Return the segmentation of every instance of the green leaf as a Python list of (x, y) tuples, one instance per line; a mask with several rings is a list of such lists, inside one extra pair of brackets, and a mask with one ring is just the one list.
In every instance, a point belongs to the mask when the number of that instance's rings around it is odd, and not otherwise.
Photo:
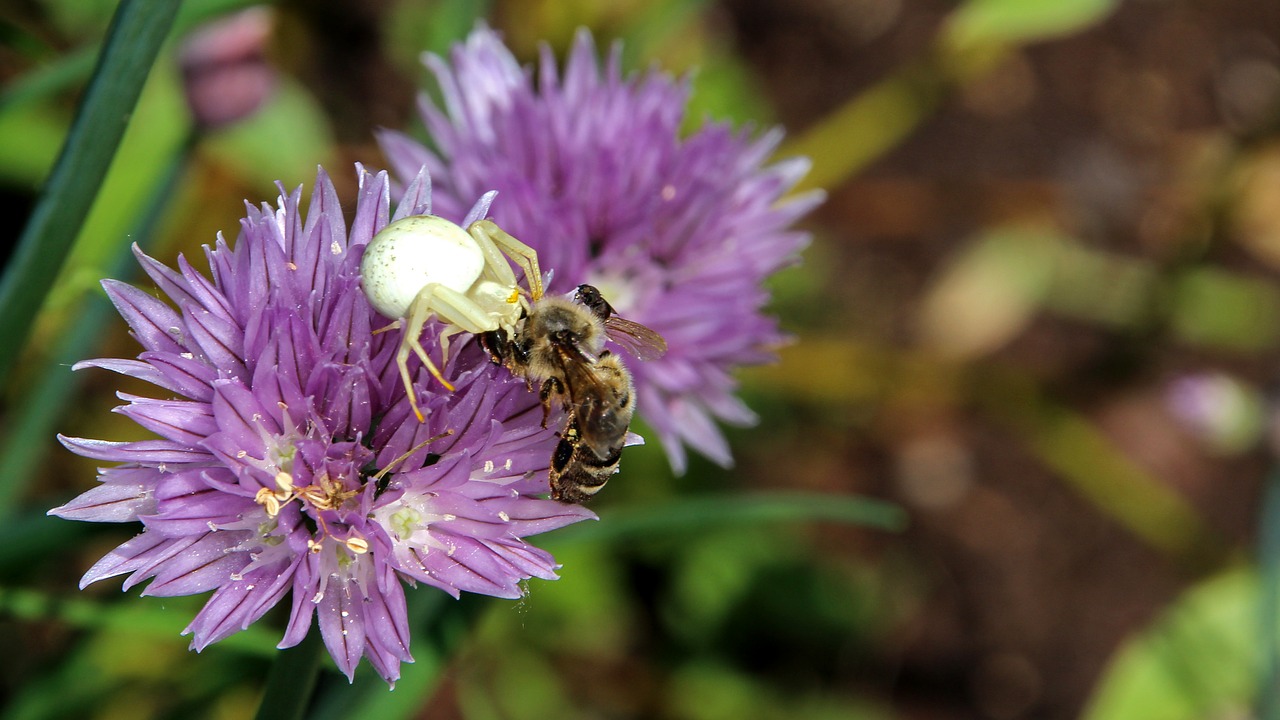
[(967, 48), (992, 44), (1016, 45), (1066, 35), (1086, 28), (1104, 19), (1118, 7), (1118, 0), (970, 0), (953, 12), (944, 31), (946, 40), (954, 47)]
[(1246, 717), (1255, 686), (1258, 651), (1258, 578), (1253, 572), (1236, 570), (1212, 578), (1190, 589), (1148, 629), (1127, 644), (1113, 660), (1083, 717), (1087, 720), (1198, 720), (1215, 717)]
[(1173, 328), (1182, 339), (1195, 344), (1248, 350), (1272, 347), (1276, 341), (1280, 326), (1280, 293), (1270, 281), (1238, 275), (1214, 268), (1205, 267), (1190, 271), (1174, 280), (1171, 299)]

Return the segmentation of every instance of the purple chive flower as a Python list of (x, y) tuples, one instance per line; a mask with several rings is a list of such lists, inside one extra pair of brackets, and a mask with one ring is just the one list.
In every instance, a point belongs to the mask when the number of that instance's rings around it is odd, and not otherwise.
[(383, 131), (379, 141), (393, 171), (406, 184), (424, 164), (439, 181), (435, 189), (438, 205), (456, 213), (481, 191), (495, 188), (503, 199), (492, 215), (497, 223), (539, 252), (542, 267), (555, 269), (550, 292), (565, 292), (584, 282), (598, 286), (618, 312), (663, 334), (671, 349), (660, 361), (629, 363), (637, 382), (639, 412), (660, 437), (675, 470), (684, 471), (684, 443), (726, 467), (733, 459), (715, 420), (745, 426), (757, 418), (735, 395), (734, 367), (773, 361), (773, 348), (785, 341), (775, 319), (761, 312), (768, 299), (762, 279), (795, 260), (809, 237), (789, 226), (823, 199), (816, 191), (783, 202), (782, 198), (809, 168), (805, 158), (764, 165), (782, 137), (778, 129), (753, 139), (750, 133), (712, 122), (684, 139), (680, 135), (690, 84), (656, 71), (623, 77), (618, 44), (601, 67), (589, 32), (579, 32), (561, 77), (549, 48), (543, 48), (536, 73), (519, 65), (494, 32), (482, 26), (452, 52), (451, 63), (431, 54), (424, 58), (442, 90), (443, 108), (424, 95), (419, 107), (435, 149), (431, 151), (399, 132)]
[[(556, 578), (554, 559), (522, 538), (594, 516), (588, 510), (543, 499), (555, 430), (541, 428), (541, 406), (525, 384), (493, 365), (473, 342), (454, 355), (445, 372), (457, 389), (449, 394), (419, 368), (426, 423), (413, 418), (394, 360), (399, 331), (373, 332), (389, 323), (370, 308), (360, 287), (359, 262), (364, 244), (389, 221), (389, 184), (385, 174), (360, 172), (361, 188), (351, 227), (347, 229), (334, 188), (322, 170), (304, 215), (300, 189), (280, 195), (277, 206), (249, 207), (234, 248), (222, 238), (205, 251), (212, 275), (205, 277), (180, 255), (176, 271), (134, 249), (144, 269), (169, 302), (112, 279), (103, 285), (144, 350), (136, 359), (101, 359), (78, 363), (146, 380), (160, 389), (156, 398), (121, 394), (120, 413), (160, 436), (152, 441), (118, 442), (62, 437), (62, 443), (78, 454), (120, 464), (100, 470), (100, 485), (49, 513), (73, 520), (142, 523), (144, 531), (108, 554), (85, 574), (81, 585), (126, 573), (125, 588), (150, 580), (143, 594), (170, 596), (214, 591), (187, 630), (197, 651), (248, 626), (281, 600), (293, 609), (280, 648), (298, 644), (316, 621), (331, 656), (349, 678), (362, 656), (390, 683), (399, 677), (399, 663), (411, 661), (403, 582), (429, 584), (457, 596), (461, 590), (515, 599), (527, 577)], [(410, 181), (394, 218), (430, 212), (430, 185), (424, 173)], [(469, 223), (487, 213), (490, 194), (457, 221)]]

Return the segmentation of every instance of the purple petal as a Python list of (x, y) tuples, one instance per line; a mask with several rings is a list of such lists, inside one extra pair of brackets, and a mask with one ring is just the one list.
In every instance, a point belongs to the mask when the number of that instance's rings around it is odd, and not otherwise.
[(137, 520), (139, 514), (151, 511), (150, 485), (143, 483), (109, 482), (98, 486), (80, 495), (73, 500), (61, 506), (49, 510), (48, 514), (71, 520), (99, 522), (128, 522)]
[(352, 681), (355, 668), (364, 652), (366, 637), (364, 623), (364, 604), (354, 595), (359, 586), (352, 582), (339, 584), (333, 583), (316, 607), (318, 622), (326, 647), (340, 669)]
[(184, 313), (188, 321), (186, 325), (190, 339), (194, 344), (193, 349), (198, 348), (210, 365), (220, 368), (232, 377), (243, 377), (247, 375), (242, 359), (244, 355), (243, 333), (239, 327), (226, 319), (209, 312), (190, 306), (184, 306)]
[(58, 439), (69, 449), (85, 457), (108, 461), (142, 463), (155, 465), (208, 462), (211, 458), (207, 452), (164, 440), (125, 442), (117, 442), (67, 437), (59, 434)]
[(231, 581), (218, 589), (182, 633), (192, 635), (192, 648), (198, 651), (249, 626), (283, 598), (290, 586), (291, 575), (290, 568), (265, 569), (261, 572)]
[(172, 400), (160, 400), (118, 393), (119, 397), (131, 404), (116, 409), (117, 412), (131, 419), (141, 426), (167, 439), (184, 446), (196, 446), (217, 428), (207, 403)]
[(161, 554), (174, 544), (173, 540), (164, 538), (156, 534), (145, 531), (111, 551), (91, 567), (82, 577), (79, 585), (81, 590), (94, 582), (134, 571), (152, 562), (155, 555)]
[(159, 568), (155, 578), (141, 594), (162, 597), (196, 594), (216, 588), (230, 581), (233, 575), (245, 566), (248, 561), (246, 554), (228, 552), (244, 538), (244, 533), (225, 532), (221, 533), (210, 532)]
[(187, 349), (174, 338), (182, 339), (183, 321), (171, 308), (152, 296), (125, 283), (113, 280), (103, 280), (102, 285), (108, 296), (132, 330), (135, 338), (148, 350), (180, 353)]

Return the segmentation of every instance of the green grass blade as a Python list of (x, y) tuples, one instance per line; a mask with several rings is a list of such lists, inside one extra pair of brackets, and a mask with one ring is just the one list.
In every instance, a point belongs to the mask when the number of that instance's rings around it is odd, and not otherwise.
[[(53, 361), (39, 376), (32, 390), (21, 396), (12, 413), (13, 422), (10, 431), (0, 443), (0, 457), (8, 471), (0, 476), (0, 518), (9, 517), (19, 509), (18, 498), (45, 459), (52, 446), (56, 423), (63, 418), (66, 407), (80, 390), (82, 383), (69, 369), (75, 363), (92, 355), (118, 314), (102, 292), (90, 297), (52, 355)], [(127, 243), (131, 239), (145, 248), (155, 233), (172, 194), (172, 190), (183, 174), (199, 134), (192, 131), (156, 184), (149, 204), (132, 233), (120, 238), (118, 255), (108, 274), (111, 278), (128, 281), (138, 273), (139, 267)]]
[(1258, 539), (1258, 563), (1260, 567), (1259, 632), (1260, 652), (1257, 717), (1263, 720), (1280, 720), (1280, 616), (1280, 468), (1273, 468), (1267, 479), (1263, 500)]
[(0, 377), (8, 377), (39, 309), (67, 255), (103, 181), (148, 74), (180, 6), (173, 0), (123, 0), (118, 8), (98, 62), (59, 157), (0, 282)]
[(70, 87), (90, 74), (94, 65), (97, 48), (85, 47), (70, 52), (44, 65), (17, 79), (0, 91), (0, 114), (14, 106), (34, 102)]

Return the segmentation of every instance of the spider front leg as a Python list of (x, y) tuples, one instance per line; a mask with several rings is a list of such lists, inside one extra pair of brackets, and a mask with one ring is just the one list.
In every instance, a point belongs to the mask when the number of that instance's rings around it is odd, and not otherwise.
[(441, 333), (442, 364), (447, 364), (448, 337), (459, 332), (483, 333), (496, 329), (496, 325), (482, 308), (465, 295), (438, 283), (430, 283), (422, 288), (411, 303), (402, 329), (403, 333), (396, 357), (397, 366), (413, 411), (419, 422), (425, 422), (425, 417), (418, 406), (417, 398), (407, 364), (410, 353), (415, 354), (431, 374), (450, 392), (456, 388), (445, 379), (420, 342), (420, 337), (427, 321), (433, 314), (448, 325)]
[(418, 421), (422, 423), (426, 420), (418, 405), (416, 394), (408, 368), (407, 362), (411, 352), (417, 355), (429, 372), (450, 392), (455, 388), (442, 375), (419, 341), (427, 319), (433, 313), (432, 302), (435, 291), (442, 287), (434, 283), (426, 286), (419, 292), (410, 306), (402, 327), (402, 337), (396, 356), (396, 363), (411, 406)]
[(469, 226), (467, 231), (475, 240), (484, 254), (487, 268), (492, 270), (498, 281), (516, 288), (514, 275), (506, 261), (502, 256), (504, 254), (517, 262), (524, 271), (531, 298), (537, 300), (543, 295), (542, 277), (536, 251), (500, 228), (496, 223), (488, 219), (482, 219)]

